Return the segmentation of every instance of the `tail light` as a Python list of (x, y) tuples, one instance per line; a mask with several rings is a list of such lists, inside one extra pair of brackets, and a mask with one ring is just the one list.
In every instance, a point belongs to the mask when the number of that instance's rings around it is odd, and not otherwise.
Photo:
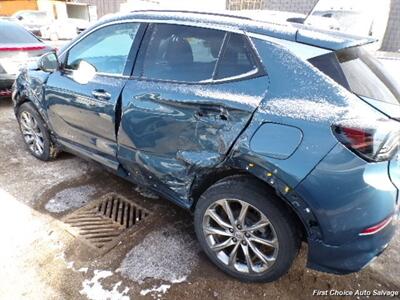
[(364, 159), (370, 162), (374, 162), (387, 161), (392, 159), (398, 151), (400, 144), (400, 126), (397, 121), (383, 120), (381, 121), (371, 121), (372, 126), (361, 128), (353, 126), (337, 125), (333, 126), (333, 132), (340, 142), (352, 151)]
[(382, 230), (389, 225), (392, 220), (393, 220), (393, 216), (390, 216), (390, 217), (371, 227), (365, 229), (361, 232), (358, 234), (361, 236), (373, 235)]
[(13, 47), (9, 47), (5, 46), (7, 47), (0, 47), (0, 52), (8, 52), (25, 51), (34, 51), (43, 50), (47, 47), (45, 46), (29, 46)]

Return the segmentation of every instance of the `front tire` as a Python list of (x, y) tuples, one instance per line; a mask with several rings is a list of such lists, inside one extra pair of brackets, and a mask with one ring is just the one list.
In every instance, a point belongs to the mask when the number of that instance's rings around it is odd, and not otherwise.
[(32, 155), (39, 159), (43, 161), (48, 161), (57, 157), (58, 151), (56, 146), (51, 139), (49, 130), (46, 124), (42, 118), (39, 114), (34, 106), (31, 102), (26, 102), (19, 107), (17, 115), (18, 120), (21, 133), (23, 137), (25, 144)]
[(226, 273), (243, 281), (250, 282), (270, 282), (276, 280), (288, 271), (299, 251), (300, 241), (295, 229), (294, 223), (287, 210), (276, 196), (270, 194), (255, 180), (246, 176), (235, 176), (219, 181), (208, 189), (200, 198), (195, 209), (195, 228), (198, 239), (203, 249), (212, 262)]

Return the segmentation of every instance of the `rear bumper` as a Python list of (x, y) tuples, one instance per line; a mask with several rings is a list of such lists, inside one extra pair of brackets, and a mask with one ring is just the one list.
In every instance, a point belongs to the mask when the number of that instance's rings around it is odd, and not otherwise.
[(377, 234), (369, 236), (361, 236), (349, 243), (338, 246), (333, 246), (325, 244), (321, 241), (317, 240), (313, 241), (309, 239), (309, 245), (308, 260), (307, 267), (320, 271), (337, 274), (346, 274), (359, 271), (365, 267), (377, 257), (385, 250), (395, 233), (397, 222), (393, 220), (391, 224)]
[(0, 90), (5, 89), (10, 89), (12, 86), (16, 78), (16, 75), (14, 74), (0, 74)]
[(309, 237), (309, 243), (308, 266), (317, 270), (340, 274), (344, 274), (358, 271), (364, 267), (384, 250), (394, 235), (397, 221), (396, 217), (382, 230), (374, 234), (366, 236), (359, 236), (362, 231), (373, 226), (398, 213), (398, 190), (389, 174), (390, 163), (386, 162), (370, 164), (361, 159), (340, 144), (338, 144), (295, 190), (299, 197), (304, 199), (310, 210), (315, 216), (321, 233), (320, 237)]

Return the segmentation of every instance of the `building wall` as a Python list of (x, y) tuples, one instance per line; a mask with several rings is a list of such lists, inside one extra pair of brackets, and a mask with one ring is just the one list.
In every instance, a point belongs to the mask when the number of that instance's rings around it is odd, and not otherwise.
[(399, 51), (400, 49), (400, 0), (392, 0), (391, 6), (391, 10), (389, 20), (388, 26), (386, 31), (383, 43), (382, 49), (388, 51)]
[(100, 18), (105, 15), (113, 13), (116, 13), (120, 11), (120, 5), (123, 3), (127, 2), (127, 0), (78, 0), (74, 2), (85, 3), (91, 5), (95, 5), (97, 8), (97, 17)]
[(266, 8), (266, 4), (269, 0), (228, 0), (227, 3), (227, 9), (232, 10), (239, 10), (258, 9), (264, 9)]
[(20, 10), (27, 10), (27, 9), (31, 10), (35, 10), (38, 8), (37, 5), (37, 1), (35, 0), (0, 0), (0, 16), (9, 16)]
[(310, 12), (318, 1), (319, 0), (266, 0), (266, 9), (273, 10), (279, 10), (293, 12), (302, 13), (306, 14), (306, 13)]

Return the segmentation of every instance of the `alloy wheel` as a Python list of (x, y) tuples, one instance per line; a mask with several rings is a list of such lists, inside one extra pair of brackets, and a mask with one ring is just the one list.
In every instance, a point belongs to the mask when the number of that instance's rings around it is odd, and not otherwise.
[(218, 260), (234, 271), (243, 273), (254, 274), (264, 273), (275, 263), (279, 249), (279, 242), (274, 228), (266, 216), (257, 208), (244, 201), (233, 199), (222, 199), (211, 204), (206, 210), (203, 219), (203, 232), (208, 246), (216, 256)]
[(20, 115), (20, 123), (21, 131), (23, 135), (25, 141), (32, 153), (40, 157), (44, 152), (44, 140), (43, 133), (38, 125), (37, 121), (32, 114), (27, 111), (23, 111)]

